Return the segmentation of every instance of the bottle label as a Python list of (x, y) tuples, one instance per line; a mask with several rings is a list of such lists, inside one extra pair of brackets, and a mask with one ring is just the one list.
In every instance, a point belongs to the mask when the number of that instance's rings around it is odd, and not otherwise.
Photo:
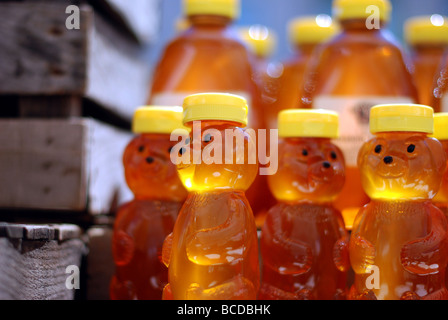
[[(164, 92), (162, 93), (154, 94), (150, 100), (150, 105), (163, 106), (183, 106), (183, 100), (188, 96), (193, 94), (202, 93), (200, 92)], [(250, 93), (243, 91), (227, 91), (221, 93), (226, 93), (240, 96), (246, 99), (249, 108), (248, 125), (246, 126), (250, 127), (252, 122), (250, 109), (252, 105), (252, 101)], [(220, 91), (212, 91), (218, 93)]]
[(313, 109), (325, 109), (335, 111), (339, 113), (339, 124), (340, 138), (334, 141), (343, 152), (347, 166), (353, 167), (357, 167), (357, 161), (358, 153), (362, 145), (372, 137), (369, 128), (370, 107), (380, 104), (413, 103), (412, 99), (408, 97), (362, 96), (326, 96), (322, 95), (315, 98), (313, 104)]
[(448, 94), (446, 94), (442, 97), (441, 102), (441, 112), (448, 112)]

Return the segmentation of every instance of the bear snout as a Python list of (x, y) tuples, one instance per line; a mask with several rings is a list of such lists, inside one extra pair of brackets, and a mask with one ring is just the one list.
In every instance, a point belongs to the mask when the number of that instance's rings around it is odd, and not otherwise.
[(385, 158), (384, 156), (383, 162), (388, 165), (393, 163), (393, 159), (394, 160), (392, 156), (386, 156)]

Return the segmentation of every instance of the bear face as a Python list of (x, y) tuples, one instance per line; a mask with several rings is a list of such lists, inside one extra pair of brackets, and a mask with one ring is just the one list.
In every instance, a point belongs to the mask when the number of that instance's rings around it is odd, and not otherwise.
[(375, 199), (406, 200), (432, 199), (438, 191), (446, 165), (446, 156), (441, 143), (437, 140), (429, 137), (423, 133), (393, 132), (395, 133), (380, 133), (374, 138), (364, 144), (359, 153), (358, 163), (361, 173), (362, 186), (370, 198)]
[(231, 123), (222, 123), (222, 121), (202, 121), (200, 128), (194, 128), (184, 146), (178, 150), (180, 163), (178, 165), (178, 171), (182, 181), (189, 191), (234, 190), (243, 191), (247, 190), (253, 182), (258, 172), (258, 162), (256, 158), (256, 146), (254, 136), (242, 129)]
[(169, 136), (165, 135), (149, 134), (143, 134), (133, 139), (125, 150), (123, 157), (123, 162), (125, 170), (125, 177), (129, 187), (137, 199), (165, 200), (172, 201), (183, 201), (187, 195), (187, 191), (182, 184), (177, 173), (176, 166), (171, 162), (170, 153), (176, 142), (171, 142)]
[(306, 138), (289, 138), (279, 140), (279, 167), (276, 175), (268, 176), (270, 189), (278, 200), (288, 202), (293, 202), (305, 200), (311, 202), (324, 203), (333, 201), (342, 189), (345, 182), (345, 163), (343, 155), (340, 149), (332, 143), (330, 139)]

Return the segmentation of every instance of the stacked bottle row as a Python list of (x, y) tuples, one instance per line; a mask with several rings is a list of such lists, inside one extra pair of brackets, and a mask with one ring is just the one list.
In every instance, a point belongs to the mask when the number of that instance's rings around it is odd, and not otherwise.
[[(262, 57), (273, 48), (265, 28), (249, 28), (249, 50), (230, 26), (239, 14), (239, 0), (184, 0), (184, 9), (189, 25), (167, 47), (155, 72), (148, 104), (166, 106), (140, 109), (135, 116), (134, 131), (140, 135), (125, 151), (126, 180), (135, 194), (135, 200), (121, 208), (117, 216), (113, 245), (117, 272), (111, 283), (111, 297), (117, 299), (160, 299), (162, 295), (166, 299), (312, 299), (377, 298), (382, 299), (445, 298), (444, 275), (446, 262), (445, 241), (446, 222), (429, 202), (439, 189), (444, 154), (432, 137), (432, 108), (410, 104), (418, 102), (433, 106), (437, 112), (446, 101), (448, 71), (438, 65), (446, 45), (447, 23), (439, 16), (410, 20), (406, 25), (406, 37), (412, 49), (411, 63), (385, 27), (392, 13), (389, 0), (334, 0), (334, 24), (329, 16), (301, 18), (291, 24), (291, 38), (299, 52), (289, 63), (267, 64)], [(259, 141), (258, 129), (280, 129), (278, 173), (267, 177), (259, 174), (258, 163), (178, 165), (179, 181), (171, 156), (190, 158), (196, 150), (206, 152), (211, 163), (220, 147), (225, 145), (224, 132), (228, 129), (243, 135), (245, 153)], [(192, 130), (193, 121), (202, 121), (199, 131), (184, 137), (182, 146), (169, 141), (169, 135), (183, 124)], [(367, 290), (365, 284), (375, 265), (383, 274), (379, 289)], [(259, 269), (256, 227), (261, 228), (262, 278)], [(345, 287), (350, 264), (355, 272), (355, 284), (349, 293)], [(411, 165), (419, 167), (426, 176), (408, 175), (400, 170)], [(435, 201), (447, 203), (446, 177)], [(365, 151), (373, 133), (381, 143)], [(373, 5), (380, 14), (375, 18), (365, 8)], [(391, 103), (402, 105), (383, 109), (372, 106)], [(399, 232), (400, 238), (392, 241), (384, 234)], [(216, 142), (208, 130), (222, 133)], [(403, 186), (415, 190), (415, 195), (401, 190)], [(361, 161), (360, 151), (368, 153), (366, 162)], [(250, 136), (242, 127), (257, 129)], [(446, 140), (443, 129), (439, 129), (439, 139)], [(378, 178), (375, 170), (387, 172)], [(400, 121), (407, 124), (403, 129), (398, 126)], [(169, 266), (169, 277), (166, 269), (160, 261)], [(404, 154), (400, 144), (409, 148)], [(390, 249), (389, 255), (377, 254)], [(435, 116), (443, 123), (444, 116)], [(350, 241), (347, 231), (353, 230)], [(390, 199), (396, 206), (388, 207)], [(212, 95), (200, 92), (220, 92)], [(405, 246), (407, 240), (415, 245)]]
[[(371, 200), (358, 213), (350, 236), (340, 212), (333, 203), (345, 184), (346, 168), (343, 153), (334, 143), (339, 138), (339, 115), (333, 111), (293, 109), (282, 111), (279, 116), (278, 171), (267, 179), (277, 202), (268, 212), (258, 244), (257, 230), (251, 208), (245, 194), (258, 173), (258, 163), (249, 161), (256, 151), (256, 136), (247, 128), (247, 104), (244, 98), (235, 95), (206, 93), (188, 96), (184, 102), (184, 111), (174, 108), (147, 107), (137, 110), (134, 122), (134, 131), (141, 134), (130, 143), (124, 154), (127, 181), (136, 199), (120, 209), (114, 231), (113, 250), (117, 271), (111, 283), (111, 298), (116, 299), (289, 299), (448, 299), (445, 276), (448, 256), (448, 210), (448, 175), (446, 171), (448, 155), (448, 113), (433, 115), (432, 108), (421, 105), (380, 105), (372, 108), (369, 128), (374, 137), (362, 145), (358, 158), (363, 188)], [(356, 279), (351, 288), (347, 288), (347, 274), (351, 267)]]

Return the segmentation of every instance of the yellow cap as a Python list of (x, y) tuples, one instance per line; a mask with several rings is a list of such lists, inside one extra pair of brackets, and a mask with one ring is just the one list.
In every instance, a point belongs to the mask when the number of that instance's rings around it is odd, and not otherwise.
[(240, 0), (184, 0), (184, 9), (185, 15), (189, 16), (194, 15), (216, 15), (228, 17), (232, 19), (237, 19), (240, 14)]
[(437, 14), (429, 16), (420, 16), (409, 18), (405, 23), (404, 28), (404, 32), (405, 38), (407, 43), (412, 45), (416, 44), (427, 43), (444, 44), (448, 44), (448, 18)]
[(316, 44), (324, 42), (328, 40), (339, 32), (339, 28), (337, 24), (333, 23), (332, 19), (329, 15), (321, 14), (316, 16), (309, 16), (299, 17), (294, 19), (290, 22), (288, 27), (290, 42), (294, 44), (298, 44), (307, 43)]
[(371, 108), (370, 119), (370, 130), (372, 133), (385, 132), (420, 132), (432, 134), (434, 129), (434, 113), (432, 107), (415, 104), (385, 104), (383, 105), (378, 105)]
[(337, 138), (339, 135), (338, 123), (339, 119), (338, 113), (326, 110), (322, 110), (289, 109), (280, 112), (278, 118), (279, 137), (285, 138), (290, 137), (303, 137), (326, 138)]
[(434, 132), (433, 137), (439, 140), (448, 140), (448, 113), (436, 113), (434, 116)]
[(390, 20), (391, 10), (392, 12), (392, 6), (389, 0), (334, 0), (333, 5), (333, 14), (334, 18), (338, 20), (359, 19), (366, 19), (374, 13), (376, 8), (379, 8), (380, 20), (386, 22)]
[(133, 122), (133, 133), (150, 133), (169, 134), (178, 129), (186, 129), (182, 123), (183, 111), (181, 107), (173, 107), (151, 106), (145, 106), (137, 109), (134, 115)]
[(184, 110), (184, 116), (183, 123), (185, 124), (193, 121), (210, 120), (220, 120), (236, 122), (244, 126), (247, 126), (248, 109), (247, 102), (244, 98), (237, 95), (222, 93), (204, 93), (187, 96), (184, 100), (183, 106)]
[(244, 28), (240, 28), (239, 32), (244, 42), (248, 45), (250, 50), (257, 56), (262, 57), (268, 57), (272, 55), (275, 49), (277, 42), (277, 38), (274, 32), (265, 26), (263, 25), (254, 25)]

